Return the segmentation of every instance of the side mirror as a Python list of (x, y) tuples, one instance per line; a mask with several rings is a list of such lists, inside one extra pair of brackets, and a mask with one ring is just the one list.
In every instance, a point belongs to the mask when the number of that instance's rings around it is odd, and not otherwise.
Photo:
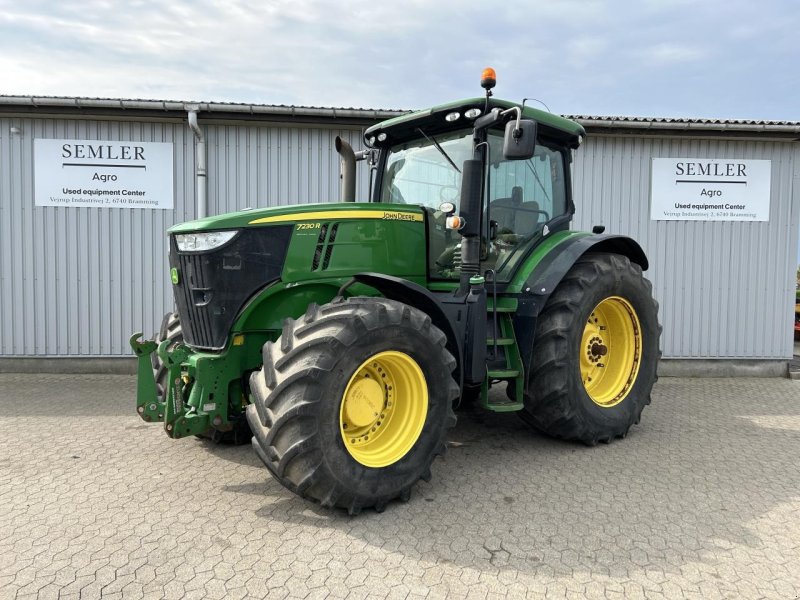
[(537, 122), (532, 120), (512, 120), (506, 124), (503, 148), (503, 155), (506, 160), (527, 160), (533, 157), (535, 148), (537, 131)]

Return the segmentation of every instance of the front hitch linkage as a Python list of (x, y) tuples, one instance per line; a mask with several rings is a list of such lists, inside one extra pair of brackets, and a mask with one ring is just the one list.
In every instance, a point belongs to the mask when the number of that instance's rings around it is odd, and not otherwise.
[[(130, 340), (130, 344), (138, 358), (138, 379), (137, 412), (146, 422), (163, 421), (165, 430), (170, 437), (178, 438), (201, 433), (209, 428), (209, 416), (201, 413), (188, 403), (185, 397), (186, 382), (183, 375), (183, 365), (191, 355), (191, 350), (181, 343), (169, 349), (170, 340), (165, 340), (158, 344), (151, 340), (139, 341), (142, 333), (135, 333)], [(168, 376), (162, 399), (158, 394), (151, 358), (153, 351), (157, 354), (167, 369)]]

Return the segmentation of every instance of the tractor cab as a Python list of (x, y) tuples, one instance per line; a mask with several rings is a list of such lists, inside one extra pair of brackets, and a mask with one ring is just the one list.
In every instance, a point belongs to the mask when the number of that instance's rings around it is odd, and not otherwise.
[[(375, 203), (420, 205), (427, 213), (428, 276), (431, 281), (460, 280), (462, 272), (461, 235), (468, 224), (478, 230), (480, 261), (478, 273), (492, 272), (497, 282), (508, 282), (525, 255), (549, 234), (567, 228), (574, 212), (569, 181), (570, 152), (580, 144), (584, 131), (580, 125), (552, 114), (487, 96), (462, 100), (396, 118), (367, 129), (364, 142), (376, 153), (377, 175), (371, 199)], [(512, 142), (517, 123), (523, 119), (534, 124), (535, 143), (529, 156), (507, 156), (504, 150)], [(475, 194), (477, 207), (466, 206), (471, 191), (465, 190), (464, 163), (478, 158), (483, 182)], [(463, 213), (474, 215), (470, 224)]]

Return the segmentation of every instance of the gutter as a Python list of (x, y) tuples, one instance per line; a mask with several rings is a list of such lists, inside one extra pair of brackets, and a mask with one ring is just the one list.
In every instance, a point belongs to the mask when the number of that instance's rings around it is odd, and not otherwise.
[(197, 112), (220, 113), (234, 113), (254, 115), (268, 115), (298, 117), (348, 118), (383, 120), (410, 112), (403, 110), (347, 108), (304, 107), (300, 106), (244, 104), (238, 103), (221, 103), (144, 100), (78, 98), (17, 96), (0, 96), (0, 105), (40, 108), (45, 107), (91, 109), (144, 110), (162, 112), (185, 112), (188, 106), (194, 107)]
[(714, 123), (688, 120), (684, 121), (604, 119), (570, 117), (586, 128), (597, 128), (601, 127), (619, 129), (666, 130), (703, 131), (729, 132), (733, 131), (771, 133), (800, 133), (800, 123), (777, 123), (773, 122), (753, 123), (724, 122)]

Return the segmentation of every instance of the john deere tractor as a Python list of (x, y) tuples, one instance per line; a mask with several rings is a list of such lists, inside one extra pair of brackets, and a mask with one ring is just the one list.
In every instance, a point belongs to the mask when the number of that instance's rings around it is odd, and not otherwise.
[[(456, 424), (455, 409), (467, 400), (491, 412), (517, 412), (532, 428), (554, 437), (592, 445), (625, 436), (650, 400), (659, 354), (660, 329), (650, 283), (642, 277), (649, 264), (641, 247), (627, 236), (569, 231), (574, 208), (570, 185), (572, 154), (586, 134), (580, 124), (552, 114), (492, 97), (495, 75), (487, 69), (482, 80), (485, 96), (456, 101), (385, 121), (366, 130), (362, 152), (338, 139), (342, 168), (342, 202), (318, 205), (295, 205), (243, 211), (180, 224), (169, 229), (171, 277), (177, 311), (166, 316), (156, 340), (144, 341), (135, 333), (130, 342), (139, 359), (137, 410), (144, 421), (161, 422), (170, 438), (197, 436), (232, 442), (249, 440), (272, 476), (294, 493), (327, 507), (343, 507), (353, 514), (368, 506), (380, 511), (393, 499), (407, 500), (416, 481), (430, 478), (432, 460), (445, 450), (448, 430)], [(357, 159), (364, 159), (375, 174), (369, 197), (354, 202)]]

